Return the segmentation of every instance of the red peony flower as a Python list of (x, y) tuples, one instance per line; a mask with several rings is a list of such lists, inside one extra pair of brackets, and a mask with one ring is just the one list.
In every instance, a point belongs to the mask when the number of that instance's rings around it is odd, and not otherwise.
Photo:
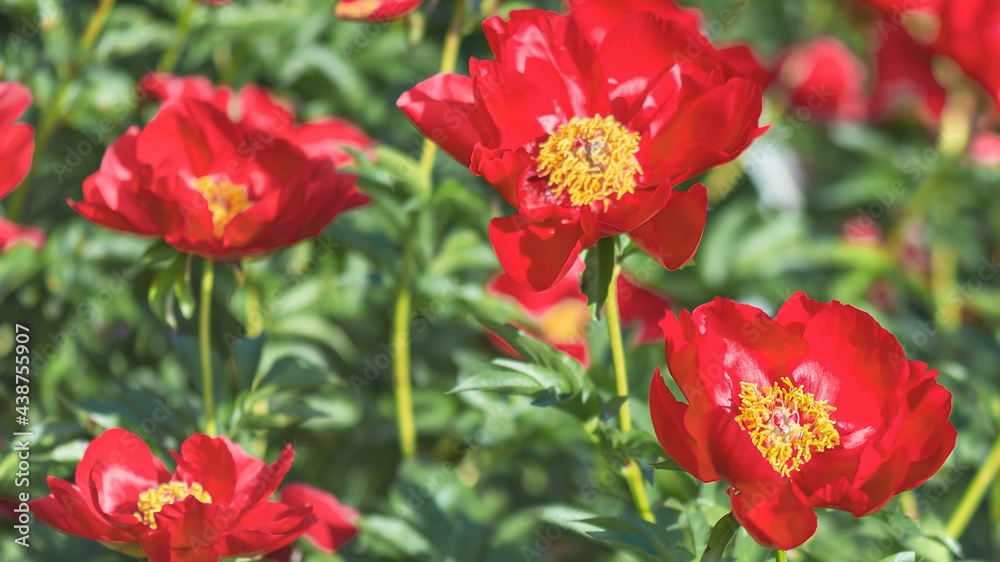
[(130, 233), (161, 237), (178, 250), (218, 260), (232, 260), (286, 246), (317, 235), (339, 212), (367, 203), (369, 199), (355, 188), (356, 174), (337, 173), (333, 160), (324, 156), (312, 157), (298, 145), (276, 135), (267, 142), (249, 139), (246, 113), (240, 125), (234, 124), (216, 104), (193, 97), (182, 97), (163, 106), (145, 129), (131, 128), (106, 151), (100, 170), (84, 181), (84, 201), (69, 204), (94, 223)]
[(490, 238), (505, 271), (519, 283), (538, 291), (551, 287), (569, 271), (581, 251), (604, 237), (628, 232), (637, 245), (668, 269), (678, 269), (691, 258), (699, 243), (705, 220), (708, 192), (699, 184), (682, 193), (672, 187), (736, 156), (765, 129), (756, 127), (762, 106), (760, 86), (732, 66), (692, 25), (648, 12), (635, 12), (620, 19), (599, 42), (588, 38), (586, 28), (572, 17), (534, 9), (511, 12), (509, 22), (493, 16), (482, 25), (497, 60), (470, 60), (471, 77), (443, 73), (422, 82), (399, 98), (398, 105), (422, 132), (475, 173), (484, 177), (518, 213), (491, 221)]
[[(588, 371), (591, 364), (590, 346), (587, 331), (591, 318), (586, 298), (581, 292), (578, 275), (584, 271), (584, 262), (578, 259), (568, 274), (544, 291), (533, 291), (516, 282), (513, 277), (505, 273), (496, 273), (485, 285), (486, 293), (513, 302), (529, 322), (511, 322), (514, 326), (573, 357)], [(520, 358), (519, 354), (492, 332), (487, 332), (491, 339), (499, 348), (509, 355)]]
[(252, 557), (281, 548), (307, 531), (317, 520), (309, 506), (293, 506), (267, 500), (280, 484), (295, 455), (290, 445), (285, 447), (279, 459), (271, 465), (247, 455), (241, 447), (224, 438), (196, 434), (182, 443), (180, 454), (171, 451), (178, 466), (172, 474), (139, 437), (123, 429), (109, 429), (90, 442), (76, 470), (75, 484), (53, 477), (46, 479), (53, 494), (31, 502), (31, 509), (44, 521), (61, 532), (99, 541), (106, 546), (137, 556), (145, 555), (152, 562), (195, 562), (214, 561), (224, 557)]
[(623, 324), (630, 326), (635, 330), (631, 343), (634, 348), (659, 341), (662, 336), (662, 331), (658, 325), (665, 311), (675, 309), (675, 303), (666, 295), (633, 279), (629, 274), (623, 271), (617, 281), (617, 294), (620, 314)]
[(823, 121), (861, 122), (868, 116), (867, 97), (864, 87), (866, 76), (865, 68), (855, 55), (839, 40), (831, 37), (823, 37), (806, 44), (794, 46), (786, 52), (777, 75), (777, 82), (788, 93), (791, 105), (799, 109), (811, 118)]
[(336, 497), (325, 491), (303, 483), (291, 483), (283, 486), (279, 492), (281, 502), (291, 507), (311, 506), (317, 521), (305, 533), (304, 537), (317, 548), (329, 555), (349, 542), (357, 533), (357, 522), (360, 516), (358, 512), (349, 506), (340, 504)]
[(965, 73), (980, 83), (994, 102), (1000, 107), (1000, 71), (992, 58), (993, 54), (1000, 51), (1000, 4), (993, 0), (944, 0), (939, 7), (940, 29), (937, 40), (931, 45), (934, 50), (955, 60)]
[(410, 13), (422, 4), (424, 0), (339, 0), (335, 8), (335, 16), (342, 19), (359, 21), (380, 22), (388, 21), (400, 18)]
[(720, 479), (727, 483), (735, 517), (759, 543), (770, 548), (790, 549), (803, 544), (816, 530), (815, 508), (826, 507), (849, 511), (857, 518), (878, 511), (893, 495), (918, 486), (938, 470), (954, 447), (957, 430), (948, 422), (952, 395), (935, 380), (938, 373), (925, 364), (907, 360), (897, 340), (866, 313), (837, 302), (818, 303), (797, 292), (784, 305), (773, 320), (758, 308), (719, 298), (677, 318), (670, 314), (662, 321), (669, 371), (688, 403), (678, 402), (656, 372), (651, 385), (650, 406), (655, 433), (667, 453), (697, 478), (708, 483)]
[(925, 45), (917, 43), (903, 28), (882, 23), (878, 26), (880, 39), (876, 60), (877, 71), (875, 85), (871, 100), (871, 111), (876, 116), (882, 116), (901, 101), (911, 100), (916, 103), (919, 116), (926, 122), (937, 123), (946, 103), (946, 91), (936, 80), (932, 71), (933, 52)]
[[(533, 291), (519, 284), (509, 274), (497, 273), (486, 285), (487, 293), (510, 301), (517, 306), (528, 322), (512, 322), (513, 325), (576, 359), (587, 371), (591, 364), (589, 337), (587, 333), (591, 317), (586, 298), (581, 292), (578, 276), (584, 272), (584, 261), (577, 260), (570, 272), (550, 288), (542, 291)], [(662, 333), (658, 325), (664, 310), (674, 307), (669, 299), (658, 292), (632, 280), (629, 274), (623, 271), (618, 278), (616, 287), (622, 324), (636, 329), (631, 344), (636, 347), (660, 340)], [(499, 348), (509, 355), (520, 358), (517, 352), (492, 332), (487, 333)]]
[(247, 138), (247, 144), (240, 148), (248, 154), (280, 137), (301, 148), (310, 158), (328, 156), (337, 168), (356, 164), (355, 157), (344, 149), (350, 149), (364, 154), (369, 160), (376, 160), (373, 149), (375, 142), (356, 126), (347, 121), (334, 117), (328, 117), (297, 125), (289, 107), (276, 102), (268, 91), (255, 85), (246, 85), (235, 95), (230, 89), (217, 87), (203, 77), (181, 77), (160, 73), (149, 73), (139, 82), (144, 91), (163, 101), (176, 101), (180, 99), (193, 98), (210, 102), (243, 128)]
[[(4, 155), (0, 160), (0, 199), (12, 192), (26, 176), (30, 170), (34, 145), (34, 132), (31, 126), (23, 123), (14, 123), (31, 104), (31, 94), (28, 88), (17, 82), (0, 82), (0, 151)], [(0, 217), (0, 252), (6, 252), (20, 244), (26, 244), (38, 250), (45, 244), (45, 233), (39, 229), (18, 225)]]

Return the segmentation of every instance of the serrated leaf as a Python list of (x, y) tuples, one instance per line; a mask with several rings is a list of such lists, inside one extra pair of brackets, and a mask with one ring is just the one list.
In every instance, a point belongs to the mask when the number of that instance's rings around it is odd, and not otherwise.
[(593, 316), (599, 319), (601, 310), (608, 296), (610, 286), (614, 272), (616, 252), (616, 237), (606, 237), (599, 240), (595, 246), (588, 250), (585, 260), (586, 267), (583, 273), (581, 281), (581, 291), (587, 298), (587, 303)]
[(701, 562), (720, 562), (727, 547), (740, 528), (740, 524), (736, 520), (731, 511), (720, 519), (714, 527), (709, 537), (707, 546), (701, 558)]

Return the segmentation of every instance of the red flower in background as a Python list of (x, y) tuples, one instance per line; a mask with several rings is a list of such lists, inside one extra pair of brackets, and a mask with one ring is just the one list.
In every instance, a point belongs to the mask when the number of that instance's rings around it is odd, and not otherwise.
[[(529, 322), (512, 322), (513, 325), (576, 359), (588, 371), (591, 363), (589, 338), (587, 332), (591, 317), (586, 298), (581, 292), (578, 276), (584, 272), (583, 260), (577, 260), (570, 272), (550, 288), (542, 291), (532, 291), (519, 284), (509, 274), (497, 273), (486, 285), (486, 291), (494, 296), (512, 301)], [(616, 287), (622, 324), (636, 328), (631, 344), (636, 347), (661, 340), (662, 332), (657, 325), (665, 310), (673, 308), (672, 301), (655, 290), (633, 281), (624, 270), (618, 277)], [(511, 356), (520, 357), (514, 350), (495, 334), (488, 332), (490, 337), (498, 347)]]
[(770, 548), (791, 549), (804, 543), (816, 531), (815, 507), (848, 510), (857, 518), (878, 511), (893, 495), (918, 486), (938, 470), (954, 447), (957, 430), (947, 421), (951, 410), (951, 394), (935, 380), (938, 373), (923, 363), (907, 360), (897, 340), (866, 313), (837, 302), (818, 303), (797, 292), (784, 305), (773, 320), (758, 308), (719, 298), (677, 318), (670, 314), (662, 321), (669, 371), (688, 403), (678, 402), (657, 373), (651, 384), (650, 407), (655, 433), (668, 455), (705, 483), (721, 479), (730, 485), (729, 493), (736, 518), (759, 543)]
[[(577, 260), (568, 274), (544, 291), (533, 291), (526, 288), (507, 273), (497, 273), (485, 285), (486, 293), (513, 302), (529, 322), (511, 322), (514, 326), (575, 358), (588, 371), (591, 364), (590, 348), (587, 330), (591, 317), (586, 298), (581, 292), (578, 277), (584, 270), (583, 260)], [(487, 332), (492, 341), (506, 353), (514, 357), (521, 357), (513, 349), (492, 332)]]
[(946, 103), (946, 91), (936, 80), (932, 71), (933, 52), (924, 45), (917, 42), (902, 28), (882, 23), (878, 27), (880, 40), (876, 60), (876, 78), (871, 100), (871, 110), (874, 116), (882, 116), (899, 103), (909, 101), (915, 102), (918, 114), (925, 122), (937, 123)]
[[(31, 104), (31, 94), (27, 86), (14, 82), (0, 82), (0, 161), (0, 199), (12, 192), (26, 176), (30, 170), (34, 145), (34, 132), (31, 126), (23, 123), (14, 123)], [(38, 229), (19, 225), (0, 217), (0, 252), (6, 252), (20, 244), (25, 244), (37, 249), (45, 244), (45, 233)]]
[(217, 87), (203, 77), (181, 77), (159, 73), (149, 73), (139, 82), (144, 91), (166, 102), (192, 98), (209, 102), (226, 114), (243, 129), (247, 137), (245, 146), (240, 149), (245, 153), (250, 153), (280, 137), (301, 148), (310, 158), (329, 157), (337, 168), (355, 164), (355, 158), (345, 148), (363, 153), (369, 160), (375, 160), (376, 156), (372, 149), (376, 143), (356, 126), (342, 119), (334, 117), (327, 117), (302, 124), (295, 124), (295, 119), (289, 108), (277, 102), (267, 90), (254, 85), (246, 85), (234, 94), (230, 89)]
[(91, 442), (76, 469), (75, 484), (53, 477), (46, 479), (53, 494), (31, 502), (31, 509), (44, 521), (61, 532), (101, 542), (107, 546), (137, 556), (145, 555), (152, 562), (213, 561), (223, 557), (252, 557), (281, 548), (299, 537), (317, 521), (309, 506), (293, 506), (267, 500), (280, 484), (295, 455), (289, 444), (272, 466), (247, 455), (242, 448), (225, 438), (196, 434), (181, 444), (181, 453), (171, 452), (178, 466), (171, 474), (138, 436), (121, 429), (109, 429)]
[(823, 121), (861, 122), (868, 116), (868, 101), (864, 86), (867, 72), (859, 59), (839, 40), (831, 37), (823, 37), (808, 43), (794, 46), (785, 53), (777, 77), (777, 82), (788, 94), (791, 105), (804, 111), (812, 118)]
[(382, 22), (400, 18), (410, 13), (422, 4), (424, 0), (339, 0), (335, 8), (335, 16), (342, 19), (359, 21)]
[(567, 274), (581, 252), (602, 237), (628, 233), (637, 245), (668, 269), (678, 269), (694, 255), (704, 227), (708, 192), (699, 184), (682, 193), (671, 187), (734, 158), (765, 130), (757, 127), (762, 105), (760, 86), (733, 66), (692, 25), (648, 12), (631, 13), (617, 22), (598, 43), (587, 38), (588, 30), (572, 17), (535, 9), (511, 12), (509, 22), (493, 17), (482, 24), (496, 60), (470, 60), (471, 77), (440, 73), (403, 94), (397, 104), (425, 135), (490, 183), (519, 213), (490, 222), (490, 239), (504, 270), (519, 283), (535, 290), (546, 290)]
[(143, 130), (132, 127), (106, 151), (100, 170), (84, 181), (84, 201), (69, 204), (96, 224), (135, 234), (161, 237), (178, 250), (218, 260), (232, 260), (273, 250), (315, 236), (340, 212), (367, 203), (369, 198), (355, 189), (356, 174), (337, 173), (332, 158), (322, 155), (311, 157), (302, 147), (276, 135), (267, 142), (248, 140), (249, 121), (260, 115), (246, 110), (239, 125), (232, 122), (216, 103), (185, 95), (163, 106)]

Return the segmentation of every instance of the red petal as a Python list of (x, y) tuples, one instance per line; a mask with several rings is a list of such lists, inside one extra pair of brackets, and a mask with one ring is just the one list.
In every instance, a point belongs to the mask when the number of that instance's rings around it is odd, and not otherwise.
[[(606, 115), (610, 113), (603, 70), (597, 58), (594, 45), (589, 42), (577, 22), (568, 17), (544, 10), (513, 10), (506, 22), (496, 15), (483, 22), (483, 30), (497, 63), (520, 74), (535, 86), (535, 94), (548, 98), (553, 105), (555, 114), (564, 122), (573, 116)], [(477, 81), (477, 90), (482, 91), (483, 84)], [(491, 61), (481, 61), (481, 65)]]
[(0, 161), (0, 199), (11, 192), (23, 179), (30, 169), (34, 144), (33, 139), (34, 131), (28, 124), (13, 124), (14, 120), (20, 117), (31, 103), (31, 94), (27, 87), (17, 82), (0, 82), (0, 154), (4, 154)]
[(282, 487), (280, 494), (281, 502), (291, 506), (304, 505), (311, 505), (318, 521), (306, 531), (306, 537), (317, 547), (329, 555), (350, 541), (358, 531), (356, 524), (360, 514), (351, 507), (340, 504), (336, 497), (329, 493), (306, 484), (298, 483), (291, 483)]
[(474, 127), (469, 117), (475, 108), (475, 100), (471, 78), (454, 74), (438, 74), (417, 84), (414, 88), (402, 94), (396, 103), (399, 108), (425, 136), (436, 142), (441, 148), (458, 161), (466, 166), (470, 164), (473, 149), (480, 140), (480, 135)]
[(63, 480), (49, 476), (47, 482), (53, 494), (30, 502), (30, 508), (40, 519), (61, 532), (93, 540), (126, 542), (135, 540), (132, 536), (109, 523), (93, 506), (89, 491), (85, 493), (75, 486)]
[(630, 238), (644, 251), (659, 263), (669, 270), (676, 270), (689, 261), (696, 251), (702, 236), (707, 216), (708, 197), (707, 190), (702, 184), (697, 184), (685, 192), (673, 190), (664, 207), (647, 222), (629, 234)]
[(699, 426), (695, 426), (698, 435), (693, 435), (684, 422), (688, 407), (677, 400), (665, 384), (657, 367), (651, 383), (649, 407), (654, 430), (661, 445), (670, 457), (676, 461), (698, 479), (708, 483), (719, 479), (706, 448), (703, 439), (709, 436), (701, 431)]
[(146, 74), (140, 81), (140, 87), (147, 93), (151, 94), (164, 102), (177, 100), (183, 98), (199, 99), (210, 103), (223, 112), (227, 112), (230, 98), (230, 91), (225, 88), (216, 88), (212, 82), (202, 76), (176, 76), (171, 74), (154, 72)]
[(46, 235), (44, 231), (37, 228), (24, 226), (8, 221), (0, 216), (0, 252), (9, 252), (15, 247), (21, 245), (26, 245), (36, 250), (40, 249), (44, 246), (46, 239)]
[(669, 0), (620, 0), (616, 1), (596, 0), (569, 0), (567, 4), (572, 7), (572, 17), (577, 20), (594, 43), (600, 43), (611, 28), (615, 27), (623, 17), (634, 12), (645, 11), (652, 12), (657, 18), (675, 20), (686, 26), (694, 28), (700, 28), (702, 24), (702, 15), (699, 10), (687, 8), (680, 8)]
[(489, 233), (490, 239), (499, 260), (505, 271), (518, 283), (536, 290), (545, 290), (552, 286), (570, 270), (582, 250), (581, 240), (582, 232), (579, 224), (550, 221), (546, 223), (529, 223), (518, 215), (494, 219), (490, 222)]
[(797, 500), (787, 486), (777, 487), (760, 487), (743, 489), (738, 494), (731, 487), (729, 493), (736, 519), (758, 543), (768, 548), (787, 550), (800, 546), (814, 534), (817, 526), (817, 519), (814, 511)]
[(421, 5), (424, 0), (339, 0), (335, 8), (335, 16), (341, 19), (359, 21), (365, 21), (379, 23), (400, 18), (411, 12)]
[(638, 327), (632, 341), (633, 346), (638, 346), (660, 341), (662, 337), (662, 331), (659, 326), (659, 322), (665, 315), (670, 313), (673, 305), (669, 299), (631, 280), (629, 275), (623, 272), (618, 278), (616, 287), (622, 323)]

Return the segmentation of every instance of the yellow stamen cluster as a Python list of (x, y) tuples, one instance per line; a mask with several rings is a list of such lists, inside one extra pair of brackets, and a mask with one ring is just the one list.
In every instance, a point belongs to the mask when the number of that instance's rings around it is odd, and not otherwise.
[(568, 342), (581, 339), (585, 335), (587, 326), (591, 318), (590, 312), (586, 304), (580, 301), (572, 299), (567, 299), (550, 308), (539, 320), (539, 327), (546, 338), (556, 342)]
[(735, 418), (741, 428), (749, 433), (753, 443), (777, 472), (786, 477), (811, 459), (813, 451), (820, 452), (839, 445), (840, 437), (829, 414), (836, 409), (824, 401), (816, 400), (813, 395), (796, 386), (787, 378), (782, 378), (783, 387), (777, 383), (761, 392), (756, 384), (741, 382), (739, 415)]
[(631, 132), (611, 116), (606, 117), (596, 116), (585, 119), (574, 117), (567, 123), (560, 126), (541, 144), (537, 159), (539, 175), (547, 178), (556, 198), (567, 192), (572, 206), (589, 205), (596, 202), (603, 202), (605, 211), (612, 195), (619, 199), (626, 194), (633, 193), (636, 187), (635, 175), (644, 173), (635, 156), (638, 151), (640, 138), (638, 133)]
[(157, 529), (155, 514), (160, 512), (165, 505), (169, 505), (193, 495), (197, 500), (203, 503), (212, 503), (211, 496), (200, 483), (193, 482), (190, 486), (180, 481), (170, 481), (140, 494), (137, 504), (137, 510), (133, 515), (142, 523), (152, 529)]
[(249, 208), (253, 203), (249, 201), (246, 186), (234, 184), (227, 180), (218, 181), (209, 175), (192, 180), (192, 186), (204, 197), (213, 216), (213, 235), (217, 238), (221, 237), (226, 226), (235, 216)]

